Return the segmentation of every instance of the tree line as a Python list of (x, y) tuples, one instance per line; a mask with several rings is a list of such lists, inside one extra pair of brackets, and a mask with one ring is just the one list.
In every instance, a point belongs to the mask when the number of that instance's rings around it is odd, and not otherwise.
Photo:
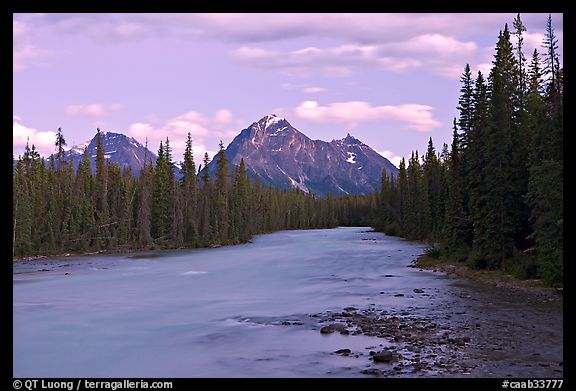
[[(192, 152), (192, 140), (188, 134), (182, 167), (183, 178), (176, 180), (169, 139), (160, 143), (156, 165), (148, 158), (137, 179), (128, 167), (124, 169), (105, 160), (100, 130), (97, 135), (95, 174), (91, 170), (89, 156), (86, 148), (76, 171), (73, 160), (68, 162), (64, 158), (65, 139), (60, 129), (56, 138), (57, 153), (49, 158), (48, 162), (32, 147), (27, 146), (15, 165), (13, 176), (13, 253), (16, 257), (57, 254), (73, 252), (122, 251), (138, 249), (200, 247), (241, 243), (249, 240), (253, 234), (289, 229), (329, 228), (337, 226), (335, 202), (331, 195), (326, 200), (297, 190), (264, 187), (256, 176), (253, 181), (249, 180), (243, 160), (231, 170), (221, 142), (216, 158), (216, 173), (213, 179), (207, 169), (197, 171)], [(209, 156), (204, 154), (204, 167), (210, 162)]]
[[(382, 173), (382, 187), (378, 195), (360, 196), (353, 202), (344, 200), (339, 211), (348, 215), (353, 224), (364, 225), (368, 222), (380, 231), (413, 239), (429, 241), (446, 256), (463, 261), (482, 269), (507, 269), (529, 277), (542, 277), (552, 285), (562, 285), (563, 271), (563, 70), (560, 66), (557, 41), (550, 16), (547, 22), (543, 56), (535, 49), (529, 62), (523, 53), (523, 34), (526, 30), (518, 14), (510, 31), (507, 24), (498, 36), (493, 65), (487, 78), (479, 71), (474, 78), (468, 64), (464, 69), (458, 103), (459, 118), (454, 118), (452, 143), (450, 149), (445, 143), (440, 153), (436, 152), (431, 137), (424, 157), (415, 151), (407, 162), (402, 158), (397, 178), (393, 179)], [(516, 35), (515, 45), (510, 39)]]
[[(56, 139), (57, 154), (47, 161), (28, 145), (16, 163), (13, 176), (13, 252), (15, 256), (128, 249), (198, 247), (246, 242), (254, 234), (286, 229), (328, 228), (343, 225), (373, 226), (387, 234), (428, 241), (445, 256), (464, 261), (477, 268), (515, 270), (527, 277), (542, 277), (552, 285), (562, 285), (563, 273), (563, 70), (560, 66), (557, 40), (550, 16), (547, 23), (542, 56), (535, 49), (528, 62), (523, 51), (523, 34), (526, 30), (518, 14), (510, 31), (507, 24), (498, 36), (492, 68), (487, 76), (479, 72), (473, 77), (469, 65), (464, 67), (458, 104), (459, 117), (454, 119), (452, 143), (437, 152), (431, 138), (423, 157), (415, 150), (407, 162), (402, 158), (397, 178), (390, 178), (383, 170), (381, 190), (370, 195), (318, 198), (298, 190), (264, 187), (256, 177), (249, 180), (243, 160), (230, 171), (222, 143), (217, 154), (215, 178), (210, 177), (209, 169), (197, 171), (192, 154), (192, 140), (188, 134), (180, 181), (175, 178), (169, 140), (160, 143), (156, 165), (149, 159), (136, 179), (131, 171), (105, 161), (99, 129), (97, 137), (96, 171), (93, 175), (86, 149), (76, 172), (64, 158), (65, 139), (59, 129)], [(211, 158), (205, 153), (203, 163), (206, 168)]]

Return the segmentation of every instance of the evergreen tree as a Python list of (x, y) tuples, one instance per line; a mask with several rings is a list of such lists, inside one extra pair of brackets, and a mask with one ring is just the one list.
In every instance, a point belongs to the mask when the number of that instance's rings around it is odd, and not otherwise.
[(171, 213), (171, 201), (170, 197), (171, 189), (170, 177), (171, 167), (170, 156), (166, 156), (167, 149), (164, 146), (163, 140), (159, 145), (158, 155), (154, 172), (154, 177), (152, 191), (152, 220), (151, 233), (155, 241), (160, 242), (164, 242), (169, 241)]
[(519, 102), (520, 106), (523, 110), (524, 106), (524, 96), (526, 88), (526, 74), (525, 65), (526, 59), (523, 52), (523, 40), (524, 42), (523, 34), (526, 30), (525, 26), (524, 26), (519, 14), (518, 13), (513, 22), (514, 31), (512, 34), (516, 36), (517, 43), (515, 48), (516, 54), (516, 59), (518, 66), (518, 76), (519, 86), (518, 84)]
[(546, 104), (543, 96), (544, 90), (539, 54), (536, 48), (534, 49), (528, 73), (529, 80), (527, 100), (527, 114), (526, 127), (528, 131), (529, 145), (530, 145), (529, 154), (529, 159), (531, 166), (546, 157), (548, 140), (549, 136), (549, 127), (546, 115)]
[(386, 169), (383, 169), (381, 176), (380, 206), (379, 213), (378, 225), (376, 228), (385, 232), (387, 231), (388, 227), (393, 221), (392, 217), (391, 208), (391, 200), (392, 186), (390, 181), (387, 175)]
[(79, 251), (86, 251), (92, 247), (92, 231), (95, 225), (95, 212), (94, 203), (95, 199), (94, 192), (94, 182), (87, 147), (84, 150), (82, 159), (79, 163), (76, 178), (76, 182), (75, 191), (78, 195), (79, 209), (78, 222), (80, 235), (76, 239), (79, 243), (77, 242)]
[(203, 159), (204, 167), (202, 174), (202, 179), (203, 185), (202, 189), (201, 226), (201, 236), (204, 243), (211, 243), (214, 239), (214, 228), (212, 222), (212, 212), (211, 214), (212, 206), (212, 184), (210, 179), (209, 166), (210, 159), (208, 154), (206, 151)]
[(229, 239), (229, 223), (228, 218), (229, 214), (228, 201), (228, 161), (226, 157), (224, 147), (221, 140), (219, 146), (219, 151), (216, 157), (216, 178), (215, 182), (216, 202), (215, 206), (216, 212), (216, 223), (219, 237), (225, 241)]
[(98, 127), (97, 132), (96, 161), (96, 181), (95, 188), (96, 218), (97, 230), (96, 234), (97, 238), (97, 248), (108, 247), (108, 240), (110, 239), (109, 226), (108, 186), (108, 168), (104, 156), (105, 152), (102, 143), (102, 135)]
[(145, 154), (144, 165), (140, 173), (139, 182), (139, 194), (137, 220), (138, 231), (137, 236), (139, 245), (144, 247), (149, 245), (152, 241), (152, 197), (154, 173), (153, 166), (151, 161)]
[(250, 227), (247, 223), (250, 220), (249, 215), (249, 203), (250, 185), (245, 166), (244, 160), (242, 157), (238, 171), (237, 190), (237, 195), (236, 200), (237, 204), (236, 227), (238, 231), (240, 241), (243, 242), (248, 240), (251, 232)]
[(545, 49), (544, 60), (544, 73), (547, 77), (547, 81), (549, 82), (550, 89), (550, 93), (555, 99), (559, 88), (559, 82), (558, 78), (560, 70), (560, 66), (558, 48), (558, 41), (553, 27), (551, 14), (549, 15), (547, 21), (546, 30), (542, 47)]
[(463, 169), (462, 165), (459, 138), (456, 123), (456, 119), (454, 119), (453, 138), (451, 150), (447, 164), (447, 202), (445, 214), (444, 236), (447, 252), (459, 260), (463, 260), (466, 258), (470, 241), (470, 227), (465, 210), (465, 191)]
[(182, 180), (184, 219), (184, 240), (188, 243), (195, 243), (198, 239), (198, 227), (196, 218), (197, 198), (196, 173), (195, 163), (193, 157), (192, 141), (191, 134), (188, 132), (186, 143), (184, 158), (184, 162), (182, 168), (183, 176)]
[(441, 206), (441, 170), (440, 163), (433, 144), (432, 138), (430, 136), (426, 154), (424, 158), (423, 171), (423, 178), (427, 192), (426, 197), (428, 204), (426, 208), (430, 221), (424, 223), (428, 225), (424, 227), (427, 236), (429, 235), (436, 242), (440, 240), (440, 233), (442, 229), (444, 215)]
[(26, 174), (24, 163), (21, 157), (16, 164), (15, 174), (13, 182), (13, 256), (22, 256), (27, 255), (33, 252), (32, 231), (33, 218), (32, 215), (32, 203), (29, 179)]
[(400, 230), (403, 236), (406, 236), (408, 231), (408, 225), (406, 217), (408, 213), (408, 185), (406, 167), (405, 159), (402, 158), (399, 165), (399, 172), (397, 181), (398, 183), (398, 201), (399, 219)]
[(62, 164), (63, 160), (65, 156), (64, 146), (66, 145), (66, 142), (62, 132), (61, 128), (58, 128), (56, 135), (56, 140), (55, 145), (57, 148), (57, 152), (58, 168), (60, 168)]
[(471, 72), (469, 64), (466, 64), (464, 71), (460, 79), (462, 85), (460, 91), (461, 94), (458, 101), (458, 109), (460, 114), (458, 123), (461, 133), (461, 137), (463, 146), (466, 146), (468, 142), (468, 137), (472, 127), (474, 105), (473, 102), (473, 84), (471, 76)]

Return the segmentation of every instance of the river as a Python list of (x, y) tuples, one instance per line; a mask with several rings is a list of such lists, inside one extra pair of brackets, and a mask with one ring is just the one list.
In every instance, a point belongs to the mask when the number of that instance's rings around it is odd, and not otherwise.
[[(364, 335), (319, 334), (318, 313), (342, 312), (345, 307), (366, 308), (384, 308), (391, 311), (427, 314), (445, 305), (444, 292), (461, 293), (462, 287), (454, 286), (454, 281), (442, 275), (407, 267), (424, 249), (423, 245), (373, 232), (368, 228), (339, 228), (330, 230), (285, 231), (256, 236), (251, 243), (214, 249), (176, 250), (119, 255), (74, 256), (15, 263), (13, 269), (13, 376), (18, 377), (296, 377), (364, 376), (359, 371), (371, 367), (366, 349), (383, 344), (383, 339)], [(366, 353), (360, 357), (343, 357), (333, 352), (343, 348)], [(425, 295), (413, 293), (415, 288), (425, 291)]]

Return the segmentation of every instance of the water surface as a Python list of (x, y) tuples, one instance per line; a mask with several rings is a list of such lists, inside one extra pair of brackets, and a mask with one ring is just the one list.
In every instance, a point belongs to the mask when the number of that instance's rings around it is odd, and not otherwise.
[[(312, 314), (331, 310), (340, 311), (349, 305), (364, 309), (372, 304), (393, 309), (426, 310), (426, 297), (412, 293), (415, 288), (441, 292), (450, 285), (446, 278), (406, 267), (422, 250), (424, 246), (362, 228), (339, 228), (330, 230), (284, 231), (255, 237), (253, 243), (212, 249), (166, 251), (128, 255), (67, 257), (15, 263), (13, 279), (14, 349), (14, 377), (270, 377), (361, 376), (358, 371), (367, 367), (366, 360), (335, 356), (333, 351), (341, 348), (362, 349), (383, 341), (365, 336), (321, 335)], [(302, 322), (302, 326), (281, 326), (285, 320)]]

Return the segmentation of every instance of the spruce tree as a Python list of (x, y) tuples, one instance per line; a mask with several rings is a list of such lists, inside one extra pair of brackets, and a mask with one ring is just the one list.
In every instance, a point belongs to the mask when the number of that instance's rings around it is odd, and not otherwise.
[(515, 191), (513, 182), (510, 157), (512, 152), (514, 117), (514, 96), (517, 87), (515, 58), (513, 57), (508, 28), (506, 25), (504, 31), (500, 33), (496, 49), (494, 64), (489, 76), (490, 90), (490, 104), (489, 131), (485, 134), (486, 143), (484, 151), (486, 162), (484, 179), (487, 191), (485, 201), (478, 211), (481, 223), (478, 230), (474, 232), (475, 247), (490, 269), (501, 267), (504, 260), (513, 254), (514, 223), (511, 215), (515, 206)]
[[(144, 247), (148, 246), (152, 241), (152, 196), (154, 171), (152, 162), (145, 154), (144, 165), (140, 172), (139, 183), (138, 212), (137, 213), (137, 228), (138, 226), (137, 238), (139, 246)], [(146, 151), (147, 149), (147, 142), (146, 144)]]
[(430, 136), (426, 154), (424, 158), (423, 169), (423, 179), (426, 189), (426, 198), (428, 203), (427, 208), (430, 220), (425, 227), (426, 235), (429, 235), (437, 243), (440, 239), (440, 233), (444, 218), (441, 207), (441, 170), (440, 163), (433, 144), (432, 138)]
[(447, 200), (444, 224), (444, 236), (447, 252), (452, 256), (459, 260), (464, 260), (467, 256), (470, 239), (470, 225), (465, 212), (465, 196), (466, 188), (464, 184), (464, 176), (462, 164), (459, 137), (457, 130), (456, 119), (454, 119), (452, 148), (447, 163), (447, 177), (446, 181), (447, 187)]
[(96, 161), (96, 179), (95, 190), (96, 212), (96, 222), (97, 228), (96, 232), (97, 242), (97, 248), (107, 248), (110, 237), (109, 228), (108, 230), (109, 222), (108, 189), (108, 169), (104, 154), (105, 154), (102, 142), (102, 135), (100, 130), (98, 127), (97, 132)]
[(190, 133), (188, 133), (186, 143), (183, 166), (182, 167), (183, 176), (182, 181), (183, 198), (184, 220), (184, 238), (186, 243), (195, 243), (198, 239), (198, 226), (196, 218), (197, 200), (196, 172), (195, 163), (193, 157), (192, 139)]
[(221, 240), (227, 241), (229, 237), (229, 223), (228, 219), (229, 215), (228, 204), (228, 162), (222, 141), (220, 141), (219, 148), (216, 158), (216, 176), (215, 183), (216, 201), (215, 208), (216, 222), (218, 230), (218, 234)]

